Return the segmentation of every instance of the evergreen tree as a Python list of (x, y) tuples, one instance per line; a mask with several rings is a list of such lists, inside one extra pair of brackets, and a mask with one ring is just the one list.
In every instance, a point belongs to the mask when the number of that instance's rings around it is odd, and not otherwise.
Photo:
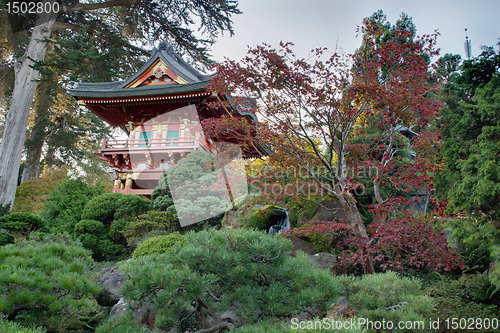
[[(44, 60), (48, 47), (52, 42), (52, 33), (54, 28), (72, 31), (84, 30), (98, 41), (105, 41), (117, 48), (140, 51), (136, 44), (155, 43), (160, 40), (168, 40), (180, 54), (184, 54), (196, 61), (209, 62), (207, 48), (221, 32), (227, 31), (232, 34), (232, 26), (231, 15), (241, 13), (237, 8), (237, 2), (232, 0), (172, 1), (128, 0), (111, 0), (94, 3), (66, 2), (61, 4), (59, 12), (50, 11), (31, 16), (16, 15), (8, 17), (10, 30), (9, 34), (29, 28), (29, 42), (24, 38), (22, 47), (15, 46), (11, 49), (21, 50), (22, 57), (12, 59), (10, 72), (15, 79), (7, 113), (0, 151), (0, 204), (5, 205), (13, 202), (17, 183), (17, 177), (25, 139), (28, 119), (40, 74), (39, 64)], [(190, 28), (196, 20), (200, 23), (200, 30), (206, 38), (198, 38)], [(43, 4), (54, 4), (56, 0), (42, 0)]]
[(460, 72), (453, 73), (444, 90), (446, 106), (443, 110), (441, 122), (443, 141), (442, 149), (445, 162), (445, 168), (440, 174), (438, 180), (438, 189), (443, 197), (447, 197), (454, 209), (470, 212), (478, 212), (488, 215), (495, 220), (500, 220), (500, 53), (490, 47), (486, 47), (480, 56), (475, 59), (464, 61), (460, 68)]

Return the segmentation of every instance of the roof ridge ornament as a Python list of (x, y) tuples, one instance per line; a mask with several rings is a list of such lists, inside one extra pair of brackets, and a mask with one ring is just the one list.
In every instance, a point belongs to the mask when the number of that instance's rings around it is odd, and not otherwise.
[(161, 51), (165, 51), (170, 54), (175, 54), (174, 48), (167, 42), (166, 41), (164, 42), (160, 42), (158, 46), (158, 49)]

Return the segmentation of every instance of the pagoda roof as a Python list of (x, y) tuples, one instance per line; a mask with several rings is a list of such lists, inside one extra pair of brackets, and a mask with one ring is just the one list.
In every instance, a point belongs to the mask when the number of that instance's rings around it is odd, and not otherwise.
[(76, 89), (69, 89), (68, 92), (73, 96), (80, 99), (95, 98), (102, 99), (110, 99), (123, 97), (165, 95), (199, 91), (203, 90), (210, 83), (210, 79), (214, 76), (200, 73), (175, 53), (172, 47), (166, 43), (160, 43), (158, 49), (154, 48), (148, 61), (133, 75), (125, 80), (113, 82), (97, 83), (77, 83)]

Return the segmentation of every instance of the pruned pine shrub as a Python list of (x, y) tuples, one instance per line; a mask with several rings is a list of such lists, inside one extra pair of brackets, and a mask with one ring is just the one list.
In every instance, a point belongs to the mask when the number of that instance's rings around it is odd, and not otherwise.
[(44, 204), (44, 208), (39, 215), (46, 221), (53, 232), (66, 232), (72, 234), (74, 230), (74, 226), (81, 220), (84, 207), (91, 198), (102, 193), (102, 186), (90, 186), (80, 179), (69, 179), (64, 182), (60, 183), (49, 195)]
[(5, 230), (1, 230), (0, 233), (0, 246), (8, 244), (14, 243), (14, 238), (9, 232)]
[(103, 222), (92, 220), (82, 220), (75, 225), (74, 235), (83, 245), (83, 246), (92, 251), (95, 259), (100, 259), (106, 256), (116, 256), (121, 254), (126, 249), (120, 244), (114, 244), (109, 237), (107, 229)]
[(117, 318), (109, 318), (105, 320), (96, 328), (95, 333), (159, 333), (161, 332), (153, 327), (153, 330), (149, 330), (148, 327), (137, 322), (135, 318), (129, 313), (124, 315)]
[(135, 247), (135, 244), (144, 240), (149, 235), (153, 235), (151, 233), (166, 234), (181, 230), (181, 228), (177, 217), (172, 212), (156, 211), (149, 211), (146, 213), (138, 216), (127, 223), (123, 226), (122, 233), (125, 237), (129, 246)]
[(88, 325), (89, 318), (95, 315), (99, 309), (94, 296), (100, 291), (99, 287), (84, 275), (86, 265), (91, 263), (92, 259), (88, 251), (76, 243), (36, 243), (31, 241), (18, 245), (8, 245), (0, 247), (0, 264), (2, 268), (0, 272), (0, 315), (11, 321), (15, 321), (23, 325), (31, 325), (42, 326), (53, 332), (64, 332), (71, 329), (78, 330)]
[(186, 245), (186, 236), (182, 235), (176, 232), (170, 234), (148, 238), (143, 243), (139, 245), (133, 253), (133, 257), (145, 256), (155, 254), (161, 254), (166, 252), (176, 245)]
[(128, 195), (120, 193), (105, 193), (94, 198), (87, 203), (83, 211), (82, 218), (83, 219), (95, 220), (100, 221), (106, 224), (110, 224), (113, 220), (131, 216), (136, 216), (146, 212), (149, 206), (149, 201), (141, 196), (129, 194)]
[(39, 327), (35, 328), (25, 327), (14, 322), (10, 322), (6, 320), (2, 319), (0, 319), (0, 332), (5, 333), (46, 333), (46, 329)]
[[(317, 269), (303, 253), (293, 257), (286, 255), (291, 248), (291, 242), (280, 237), (274, 237), (257, 231), (241, 229), (237, 230), (226, 229), (218, 231), (211, 229), (186, 235), (186, 244), (175, 245), (170, 251), (160, 255), (138, 256), (121, 266), (131, 277), (122, 290), (124, 296), (132, 305), (147, 301), (153, 303), (156, 314), (155, 328), (163, 330), (173, 327), (181, 331), (199, 329), (201, 324), (198, 319), (206, 314), (205, 306), (212, 312), (222, 312), (233, 308), (239, 320), (250, 324), (259, 322), (265, 318), (296, 315), (308, 307), (326, 310), (338, 294), (339, 289), (334, 279), (328, 272)], [(193, 310), (198, 313), (190, 315)]]
[(33, 231), (39, 230), (45, 227), (45, 221), (36, 215), (29, 213), (19, 212), (21, 213), (16, 213), (8, 214), (0, 218), (0, 228), (5, 229), (20, 234), (25, 234), (29, 233)]
[[(367, 318), (372, 321), (391, 321), (396, 324), (400, 321), (423, 322), (428, 324), (429, 318), (433, 318), (436, 302), (432, 297), (428, 296), (423, 288), (421, 280), (414, 278), (400, 276), (394, 272), (389, 271), (385, 273), (366, 275), (360, 278), (347, 276), (339, 276), (335, 278), (344, 288), (343, 293), (347, 298), (353, 308), (357, 310), (359, 318)], [(397, 330), (400, 332), (421, 332), (422, 328)]]
[[(435, 317), (440, 319), (440, 327), (446, 327), (445, 318), (475, 318), (488, 319), (498, 318), (500, 308), (491, 303), (497, 303), (500, 298), (500, 293), (496, 292), (488, 277), (488, 272), (481, 273), (483, 274), (478, 273), (470, 275), (464, 275), (457, 280), (452, 280), (444, 279), (428, 289), (428, 293), (435, 299), (437, 303)], [(470, 330), (460, 328), (456, 330), (442, 330), (446, 332), (470, 332)], [(478, 327), (473, 329), (476, 332), (491, 332), (491, 330)]]

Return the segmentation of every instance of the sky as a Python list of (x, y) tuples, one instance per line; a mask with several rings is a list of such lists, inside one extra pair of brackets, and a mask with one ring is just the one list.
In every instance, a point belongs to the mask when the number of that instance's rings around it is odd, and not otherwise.
[(390, 22), (394, 25), (402, 11), (412, 17), (417, 29), (417, 35), (430, 34), (437, 30), (441, 33), (436, 44), (441, 50), (441, 55), (448, 53), (459, 54), (464, 58), (465, 27), (472, 42), (472, 57), (481, 54), (480, 45), (495, 46), (500, 38), (500, 0), (479, 0), (473, 1), (457, 0), (278, 0), (239, 0), (239, 7), (243, 14), (233, 16), (234, 34), (231, 38), (228, 34), (218, 39), (211, 52), (215, 61), (223, 61), (225, 57), (238, 61), (245, 56), (249, 46), (254, 47), (265, 42), (277, 48), (280, 41), (289, 41), (295, 44), (294, 50), (299, 57), (307, 57), (312, 48), (325, 47), (334, 52), (336, 47), (347, 53), (353, 53), (361, 42), (360, 37), (356, 38), (356, 27), (361, 24), (363, 18), (370, 16), (377, 10), (382, 9)]

